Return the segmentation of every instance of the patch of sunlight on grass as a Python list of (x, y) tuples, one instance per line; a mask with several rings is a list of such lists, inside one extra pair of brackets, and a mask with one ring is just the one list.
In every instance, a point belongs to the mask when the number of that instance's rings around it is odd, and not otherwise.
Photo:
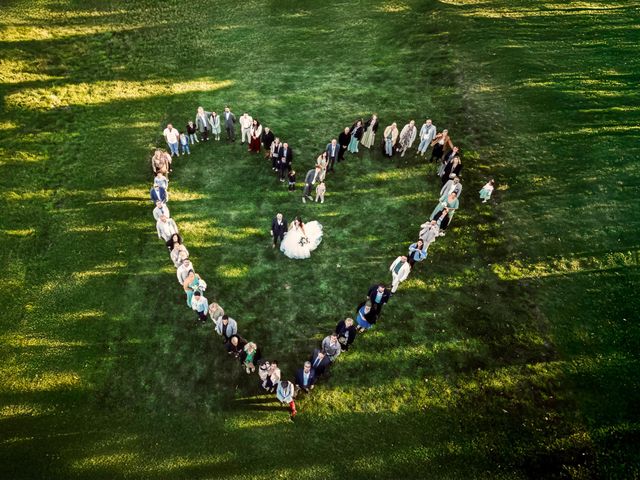
[(328, 217), (336, 217), (342, 215), (342, 213), (337, 211), (326, 211), (328, 212), (324, 212), (318, 215), (319, 218)]
[(477, 283), (479, 276), (479, 271), (472, 269), (465, 269), (465, 270), (449, 274), (445, 276), (435, 276), (428, 280), (425, 289), (432, 290), (430, 291), (441, 289), (459, 288)]
[(15, 377), (16, 371), (7, 372), (6, 369), (3, 376), (4, 388), (11, 391), (30, 392), (39, 392), (68, 389), (76, 387), (81, 384), (80, 376), (76, 373), (71, 371), (65, 372), (42, 372), (37, 374), (30, 378), (22, 377)]
[(168, 473), (174, 470), (191, 468), (196, 467), (209, 467), (215, 469), (216, 464), (232, 463), (238, 460), (236, 458), (232, 453), (228, 452), (223, 454), (202, 456), (194, 458), (193, 456), (185, 457), (171, 457), (149, 466), (145, 470), (154, 472), (160, 470)]
[(82, 233), (93, 233), (104, 232), (106, 228), (105, 226), (78, 226), (76, 227), (71, 227), (67, 229), (67, 232)]
[[(0, 61), (0, 83), (7, 84), (13, 84), (34, 81), (48, 81), (62, 79), (63, 77), (57, 76), (53, 76), (41, 73), (35, 73), (39, 68), (35, 65), (31, 65), (25, 61), (17, 60), (10, 60), (4, 59)], [(4, 39), (4, 32), (3, 30), (3, 41)]]
[(121, 261), (113, 261), (115, 262), (110, 262), (96, 266), (90, 270), (86, 270), (81, 272), (73, 272), (72, 277), (77, 280), (85, 280), (90, 278), (111, 275), (118, 273), (122, 269), (126, 267), (128, 263)]
[(179, 93), (208, 92), (232, 86), (234, 82), (229, 80), (217, 81), (203, 79), (187, 82), (170, 83), (164, 82), (117, 81), (100, 81), (92, 83), (85, 83), (58, 85), (47, 88), (38, 88), (24, 89), (9, 95), (5, 99), (6, 107), (38, 110), (45, 110), (76, 105), (81, 106), (104, 104), (120, 101), (139, 100), (160, 96), (168, 97)]
[(31, 404), (9, 404), (3, 406), (0, 409), (0, 418), (5, 418), (25, 416), (34, 417), (44, 415), (53, 412), (54, 408), (45, 408), (39, 405), (38, 406)]
[(311, 15), (311, 12), (310, 12), (306, 10), (301, 10), (299, 11), (282, 15), (283, 18), (302, 18), (307, 17)]
[(89, 470), (98, 467), (111, 467), (127, 465), (131, 464), (137, 461), (138, 455), (131, 452), (120, 452), (120, 453), (97, 455), (80, 460), (77, 460), (71, 463), (71, 468), (75, 470)]
[(22, 347), (38, 347), (57, 348), (80, 347), (86, 346), (86, 342), (80, 342), (76, 341), (70, 342), (63, 342), (44, 338), (32, 337), (12, 337), (2, 341), (8, 346), (24, 348)]
[(55, 193), (51, 190), (45, 190), (35, 191), (27, 191), (21, 192), (11, 191), (4, 193), (4, 199), (7, 201), (19, 201), (42, 200), (48, 200)]
[(249, 429), (269, 427), (286, 423), (288, 420), (279, 415), (267, 415), (263, 416), (253, 416), (249, 417), (241, 416), (232, 417), (225, 420), (225, 428), (231, 431), (239, 429)]
[(133, 122), (129, 125), (133, 128), (157, 128), (157, 122), (149, 121), (143, 122), (145, 121), (135, 121), (137, 122)]
[(394, 199), (400, 201), (410, 202), (417, 201), (424, 199), (424, 192), (417, 192), (415, 193), (407, 194), (394, 196)]
[(3, 120), (5, 121), (0, 121), (0, 131), (4, 131), (8, 130), (17, 129), (19, 125), (14, 122), (7, 120)]
[(511, 261), (507, 263), (493, 264), (491, 268), (500, 280), (515, 280), (531, 278), (541, 278), (551, 276), (570, 274), (579, 272), (608, 270), (624, 267), (637, 267), (637, 258), (638, 252), (630, 251), (626, 252), (610, 252), (599, 255), (588, 255), (581, 257), (566, 258), (562, 257), (548, 259), (530, 263), (519, 260)]
[(406, 280), (402, 284), (401, 290), (409, 289), (418, 290), (429, 290), (429, 284), (424, 280), (417, 278), (413, 277), (410, 277)]
[(388, 1), (376, 8), (376, 11), (386, 13), (396, 13), (405, 12), (410, 10), (409, 6), (405, 2), (392, 1)]
[(561, 136), (586, 135), (584, 134), (593, 135), (600, 135), (609, 133), (632, 132), (640, 132), (640, 126), (636, 125), (614, 125), (610, 126), (600, 126), (596, 128), (590, 127), (584, 127), (574, 131), (568, 132), (561, 132)]
[(63, 322), (73, 322), (82, 321), (87, 319), (104, 318), (105, 316), (105, 311), (99, 310), (84, 310), (86, 311), (69, 312), (62, 315), (55, 317)]
[(353, 466), (360, 475), (368, 471), (372, 476), (373, 479), (379, 471), (384, 471), (386, 460), (383, 456), (366, 455), (356, 459), (352, 460)]
[(244, 277), (248, 274), (248, 270), (249, 270), (248, 266), (240, 266), (220, 265), (216, 270), (219, 276), (225, 278), (240, 278)]
[[(222, 228), (211, 228), (209, 225), (209, 229), (204, 232), (207, 236), (218, 239), (239, 240), (247, 239), (253, 236), (260, 235), (264, 233), (269, 234), (266, 229), (263, 231), (259, 229), (251, 227), (244, 227), (233, 230)], [(189, 228), (185, 228), (185, 231), (192, 230)], [(187, 222), (186, 224), (193, 223), (191, 222)]]
[(368, 387), (360, 386), (335, 387), (313, 393), (318, 397), (318, 413), (331, 415), (337, 412), (364, 413), (396, 413), (406, 410), (413, 411), (424, 408), (445, 408), (451, 405), (455, 400), (455, 395), (451, 387), (438, 377), (431, 378), (398, 378), (386, 383)]
[(35, 229), (31, 228), (27, 228), (29, 229), (20, 229), (0, 230), (0, 231), (3, 235), (19, 237), (26, 237), (35, 233)]
[(362, 176), (360, 180), (367, 182), (380, 180), (380, 181), (397, 179), (401, 180), (405, 180), (407, 176), (405, 170), (396, 169), (385, 171), (382, 172), (370, 173)]
[(522, 4), (522, 7), (515, 6), (510, 8), (504, 7), (497, 7), (492, 1), (482, 0), (442, 0), (443, 3), (460, 7), (468, 7), (472, 5), (477, 5), (477, 8), (469, 8), (460, 14), (465, 17), (472, 17), (498, 19), (498, 18), (521, 19), (529, 17), (545, 17), (570, 16), (582, 16), (589, 12), (595, 12), (599, 15), (611, 14), (609, 15), (622, 15), (615, 5), (609, 5), (593, 2), (572, 2), (570, 10), (565, 3), (544, 3), (545, 9), (537, 9), (533, 11), (529, 8), (528, 4)]
[(485, 83), (486, 84), (481, 84), (479, 83), (474, 85), (471, 89), (472, 94), (473, 93), (491, 93), (495, 91), (496, 90), (495, 86), (490, 85)]

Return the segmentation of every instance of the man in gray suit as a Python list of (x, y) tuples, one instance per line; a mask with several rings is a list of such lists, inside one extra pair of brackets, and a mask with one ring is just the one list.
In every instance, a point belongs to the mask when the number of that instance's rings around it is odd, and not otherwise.
[(230, 109), (227, 105), (224, 110), (223, 117), (225, 128), (227, 135), (227, 139), (230, 141), (235, 141), (235, 125), (236, 119), (234, 114), (230, 110)]
[(326, 149), (328, 163), (327, 170), (328, 171), (334, 172), (334, 165), (338, 157), (340, 151), (340, 147), (337, 143), (337, 141), (334, 137), (331, 142), (327, 144)]
[(458, 199), (460, 197), (462, 190), (462, 185), (460, 182), (460, 178), (455, 175), (452, 179), (448, 180), (442, 188), (440, 193), (440, 197), (441, 196), (446, 194), (447, 196), (451, 193), (456, 193)]
[(302, 199), (303, 203), (306, 203), (306, 199), (313, 201), (313, 197), (311, 195), (311, 189), (320, 175), (321, 167), (320, 165), (316, 165), (315, 168), (308, 171), (305, 177), (305, 185), (303, 191), (303, 195)]

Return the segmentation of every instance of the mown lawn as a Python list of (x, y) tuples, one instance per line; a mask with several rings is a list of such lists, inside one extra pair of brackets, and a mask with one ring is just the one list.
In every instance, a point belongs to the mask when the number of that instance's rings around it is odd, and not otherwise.
[[(0, 477), (5, 478), (632, 478), (640, 476), (638, 324), (639, 126), (638, 8), (629, 2), (387, 1), (157, 2), (15, 1), (2, 4), (0, 56), (0, 187), (2, 191), (0, 301)], [(228, 102), (239, 116), (245, 108), (293, 145), (296, 171), (303, 175), (325, 143), (354, 119), (377, 111), (383, 124), (430, 117), (464, 149), (463, 196), (449, 234), (430, 249), (430, 255), (388, 305), (378, 328), (362, 337), (312, 395), (301, 400), (295, 422), (224, 354), (217, 336), (193, 324), (165, 250), (156, 237), (147, 194), (150, 181), (149, 156), (168, 120), (181, 127), (200, 105), (220, 111)], [(325, 205), (303, 205), (274, 179), (266, 164), (236, 145), (208, 142), (175, 162), (170, 207), (209, 291), (241, 325), (241, 332), (279, 360), (288, 378), (339, 319), (351, 314), (372, 283), (388, 279), (387, 265), (408, 247), (435, 203), (439, 186), (432, 166), (412, 156), (388, 161), (377, 150), (349, 158), (329, 181)], [(268, 226), (274, 211), (321, 221), (326, 238), (309, 261), (292, 262), (270, 248)], [(476, 193), (490, 175), (499, 180), (492, 204), (481, 205)]]

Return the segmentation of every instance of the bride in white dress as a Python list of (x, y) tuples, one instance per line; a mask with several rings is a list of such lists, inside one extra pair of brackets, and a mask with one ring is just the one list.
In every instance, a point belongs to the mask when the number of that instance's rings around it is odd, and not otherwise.
[(311, 252), (316, 249), (322, 240), (323, 228), (319, 222), (313, 221), (307, 223), (303, 223), (300, 217), (296, 217), (289, 227), (288, 231), (281, 243), (280, 250), (288, 257), (294, 259), (301, 259), (310, 258)]

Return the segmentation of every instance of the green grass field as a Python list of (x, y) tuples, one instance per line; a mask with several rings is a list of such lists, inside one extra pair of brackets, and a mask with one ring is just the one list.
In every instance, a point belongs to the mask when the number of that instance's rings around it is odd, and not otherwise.
[[(0, 190), (0, 258), (0, 478), (233, 478), (237, 479), (400, 478), (640, 478), (639, 241), (640, 40), (640, 8), (631, 2), (550, 2), (493, 0), (247, 1), (6, 1), (0, 5)], [(195, 327), (164, 247), (156, 237), (148, 194), (151, 180), (149, 158), (168, 120), (181, 128), (200, 105), (220, 111), (228, 102), (239, 116), (245, 108), (293, 145), (297, 172), (306, 172), (325, 143), (356, 118), (378, 112), (382, 124), (431, 117), (464, 150), (463, 196), (452, 226), (389, 304), (380, 323), (339, 360), (328, 380), (300, 402), (296, 422), (227, 357), (211, 328)], [(439, 186), (433, 167), (413, 155), (388, 161), (377, 150), (350, 157), (329, 180), (325, 205), (303, 204), (274, 179), (267, 165), (240, 146), (208, 142), (174, 163), (170, 205), (198, 271), (209, 284), (207, 295), (240, 322), (241, 333), (278, 359), (287, 378), (340, 319), (350, 315), (372, 282), (389, 280), (388, 264), (411, 243), (436, 202)], [(268, 233), (271, 217), (276, 210), (321, 221), (326, 231), (322, 244), (309, 261), (292, 261), (271, 249)], [(491, 175), (499, 184), (491, 204), (481, 204), (476, 193)]]

